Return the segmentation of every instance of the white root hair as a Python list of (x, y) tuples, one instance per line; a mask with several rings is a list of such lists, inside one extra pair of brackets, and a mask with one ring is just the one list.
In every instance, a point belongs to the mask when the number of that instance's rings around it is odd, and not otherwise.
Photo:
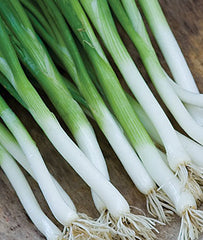
[(187, 188), (193, 195), (196, 201), (202, 201), (203, 199), (203, 193), (201, 187), (201, 182), (203, 185), (203, 168), (197, 166), (194, 164), (190, 163), (186, 165), (187, 166), (181, 165), (179, 168), (177, 172), (177, 174), (182, 184), (182, 186)]
[(197, 181), (199, 185), (203, 186), (203, 167), (201, 167), (195, 164), (192, 163), (188, 165), (189, 172), (192, 177)]
[(150, 192), (146, 197), (147, 210), (152, 216), (157, 217), (160, 222), (167, 223), (171, 220), (172, 220), (172, 216), (176, 211), (173, 203), (172, 202), (162, 189), (158, 189), (156, 190), (154, 189), (150, 191)]
[(197, 202), (202, 202), (203, 200), (203, 192), (200, 185), (198, 183), (194, 178), (190, 177), (189, 176), (188, 183), (187, 182), (186, 187), (192, 194)]
[(137, 240), (135, 239), (142, 240), (152, 240), (157, 237), (153, 231), (157, 232), (158, 234), (158, 230), (154, 226), (158, 223), (162, 224), (159, 221), (142, 215), (136, 215), (132, 213), (128, 213), (118, 219), (114, 218), (107, 210), (103, 211), (98, 221), (107, 224), (111, 227), (112, 235), (115, 239), (130, 240)]
[(71, 225), (64, 227), (63, 236), (62, 240), (112, 240), (112, 239), (108, 224), (105, 224), (100, 222), (96, 220), (93, 220), (85, 214), (78, 214), (80, 218), (75, 221), (71, 223)]
[(198, 236), (200, 232), (203, 232), (203, 211), (194, 209), (192, 208), (188, 208), (184, 213), (181, 220), (181, 224), (178, 240), (183, 240), (187, 239), (192, 240), (198, 239)]

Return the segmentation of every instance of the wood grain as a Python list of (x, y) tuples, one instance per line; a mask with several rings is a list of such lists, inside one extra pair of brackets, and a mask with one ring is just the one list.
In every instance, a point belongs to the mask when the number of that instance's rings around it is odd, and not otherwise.
[[(201, 92), (203, 91), (203, 53), (202, 49), (203, 43), (203, 0), (159, 0), (162, 6), (165, 14), (183, 52), (194, 76)], [(75, 204), (79, 212), (83, 212), (93, 217), (99, 216), (92, 202), (89, 188), (70, 167), (62, 158), (52, 146), (45, 136), (31, 117), (25, 110), (3, 91), (4, 98), (6, 97), (10, 105), (23, 122), (36, 142), (51, 173), (56, 177), (59, 182), (71, 197)], [(3, 172), (0, 169), (0, 240), (5, 240), (44, 239), (28, 218), (15, 193)], [(103, 135), (94, 122), (92, 122), (96, 132), (98, 139), (106, 160), (112, 182), (120, 191), (128, 201), (130, 205), (135, 206), (141, 209), (146, 213), (145, 201), (145, 197), (139, 193), (128, 176)], [(172, 240), (177, 239), (180, 223), (179, 217), (175, 217), (170, 225), (159, 227), (160, 233), (157, 238), (161, 240)], [(129, 51), (136, 62), (149, 85), (151, 86), (149, 79), (142, 65), (139, 57), (133, 45), (122, 31), (123, 30), (119, 30), (126, 44)], [(49, 210), (37, 185), (29, 175), (24, 173), (31, 184), (33, 190), (43, 209), (54, 222), (55, 221)], [(166, 65), (153, 39), (154, 45), (159, 53), (161, 62), (165, 67)], [(65, 125), (61, 122), (65, 130), (71, 135)], [(119, 76), (122, 82), (122, 77)]]

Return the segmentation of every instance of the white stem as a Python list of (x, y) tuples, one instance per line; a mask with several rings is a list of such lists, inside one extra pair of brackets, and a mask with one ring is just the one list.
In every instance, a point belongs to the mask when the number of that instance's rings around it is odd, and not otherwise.
[[(86, 239), (93, 236), (94, 238), (99, 240), (106, 239), (110, 239), (109, 234), (109, 230), (108, 226), (106, 226), (99, 224), (87, 217), (84, 220), (81, 215), (77, 215), (77, 214), (73, 206), (66, 205), (66, 201), (63, 200), (63, 196), (67, 200), (69, 204), (69, 200), (64, 192), (62, 192), (62, 195), (58, 194), (53, 187), (57, 186), (60, 190), (60, 186), (57, 184), (56, 186), (50, 180), (53, 179), (50, 175), (43, 171), (43, 166), (41, 163), (41, 167), (38, 163), (39, 170), (40, 168), (40, 173), (44, 174), (45, 176), (50, 178), (48, 183), (41, 177), (39, 184), (43, 187), (48, 187), (42, 192), (45, 193), (45, 198), (50, 195), (52, 189), (53, 189), (52, 193), (53, 195), (51, 200), (55, 201), (50, 203), (50, 199), (48, 199), (48, 202), (53, 209), (55, 215), (61, 219), (64, 226), (69, 229), (75, 229), (71, 236), (72, 237), (68, 239), (74, 239), (81, 235), (81, 234), (86, 236)], [(4, 119), (11, 131), (16, 130), (14, 135), (18, 140), (21, 136), (23, 138), (18, 142), (22, 144), (22, 148), (28, 149), (24, 152), (30, 155), (28, 157), (32, 156), (30, 164), (32, 170), (35, 171), (36, 164), (32, 164), (32, 160), (38, 162), (39, 158), (35, 159), (36, 155), (33, 150), (31, 153), (30, 150), (30, 142), (27, 134), (25, 130), (21, 128), (19, 121), (15, 116), (13, 112), (7, 109), (2, 113), (2, 118)], [(117, 202), (116, 210), (124, 206)], [(122, 208), (121, 212), (125, 211), (125, 213), (128, 212), (128, 204), (125, 210)], [(57, 204), (61, 204), (58, 209), (53, 203)], [(37, 178), (39, 174), (34, 172), (34, 176)], [(64, 209), (64, 215), (59, 211)], [(66, 208), (63, 207), (65, 203)], [(25, 141), (27, 141), (27, 146), (25, 142)], [(31, 147), (35, 149), (35, 146)], [(55, 196), (57, 194), (60, 196)], [(124, 202), (125, 205), (125, 199)], [(120, 204), (120, 206), (117, 205)], [(11, 119), (11, 124), (10, 122)], [(16, 128), (17, 125), (17, 130)], [(50, 187), (51, 184), (51, 189)]]
[(142, 17), (139, 11), (134, 0), (121, 0), (121, 1), (126, 12), (135, 30), (143, 39), (148, 45), (151, 45), (151, 42), (148, 34), (145, 27), (144, 23), (142, 19)]
[(97, 194), (103, 201), (111, 213), (115, 216), (119, 216), (125, 212), (129, 212), (129, 206), (127, 202), (124, 198), (118, 191), (98, 170), (87, 158), (84, 154), (67, 135), (60, 125), (56, 119), (54, 115), (49, 115), (46, 119), (42, 118), (35, 117), (36, 119), (38, 118), (38, 123), (41, 127), (47, 136), (55, 147), (64, 158), (72, 167), (83, 179)]
[[(190, 162), (190, 159), (186, 153), (179, 140), (172, 125), (155, 98), (147, 86), (132, 60), (130, 59), (124, 62), (120, 67), (123, 71), (123, 75), (124, 75), (129, 86), (137, 100), (139, 101), (143, 108), (145, 112), (149, 117), (151, 121), (155, 127), (164, 144), (166, 151), (168, 160), (171, 168), (175, 171), (177, 170), (178, 166), (181, 162)], [(137, 85), (135, 83), (135, 76), (137, 77), (136, 79)], [(137, 87), (139, 85), (139, 91)]]
[(149, 20), (149, 23), (154, 35), (161, 50), (167, 62), (176, 82), (181, 86), (186, 89), (193, 92), (198, 93), (198, 89), (196, 85), (193, 77), (184, 57), (178, 44), (167, 22), (159, 4), (157, 0), (148, 1), (146, 0), (140, 0), (141, 6)]
[[(4, 134), (3, 130), (2, 132), (1, 130), (3, 126), (1, 124), (0, 129), (0, 143), (12, 156), (15, 160), (17, 160), (20, 165), (35, 179), (35, 178), (34, 174), (26, 157), (24, 153), (15, 139), (10, 133), (11, 132), (7, 132), (7, 134)], [(63, 199), (69, 207), (75, 211), (76, 211), (75, 205), (74, 204), (71, 199), (61, 186), (56, 180), (53, 176), (51, 176), (54, 183), (59, 192)], [(9, 133), (9, 138), (8, 136)]]
[(7, 108), (7, 109), (2, 112), (1, 117), (15, 137), (19, 143), (29, 162), (29, 164), (40, 187), (51, 210), (58, 221), (62, 224), (66, 226), (70, 224), (73, 221), (78, 218), (77, 213), (70, 208), (64, 201), (60, 195), (49, 173), (38, 149), (33, 141), (19, 120), (11, 110)]
[(123, 131), (119, 124), (116, 121), (110, 112), (106, 108), (102, 110), (104, 114), (103, 123), (102, 129), (106, 137), (117, 155), (124, 167), (130, 177), (136, 186), (143, 194), (147, 195), (152, 189), (156, 188), (155, 184), (145, 169), (142, 163), (132, 147), (125, 136)]
[(62, 233), (61, 232), (50, 220), (44, 213), (41, 209), (29, 185), (21, 171), (15, 162), (9, 154), (0, 146), (0, 158), (1, 166), (8, 178), (16, 192), (25, 210), (32, 221), (42, 234), (49, 240), (57, 240), (62, 237)]
[[(84, 127), (75, 133), (75, 138), (80, 148), (94, 165), (104, 176), (107, 180), (110, 180), (105, 160), (102, 153), (95, 136), (94, 132), (91, 128), (87, 127)], [(103, 211), (106, 207), (104, 203), (94, 191), (92, 191), (92, 195), (94, 203), (96, 207), (99, 212)], [(84, 136), (88, 136), (88, 138), (84, 138)]]
[[(105, 226), (94, 221), (84, 214), (78, 214), (79, 218), (71, 223), (70, 225), (65, 227), (65, 230), (63, 234), (63, 239), (69, 238), (71, 237), (74, 239), (81, 235), (84, 235), (85, 239), (86, 239), (91, 236), (95, 239), (99, 239), (101, 240), (105, 239), (107, 240), (111, 240), (111, 237), (109, 232), (109, 228), (107, 225)], [(34, 176), (25, 156), (20, 147), (10, 134), (10, 141), (6, 141), (9, 139), (7, 137), (3, 135), (4, 139), (5, 140), (3, 144), (7, 147), (9, 151), (13, 153), (14, 156), (21, 165), (34, 177)], [(76, 209), (72, 201), (65, 191), (63, 189), (53, 177), (52, 176), (53, 181), (55, 184), (57, 189), (67, 205), (76, 212)], [(2, 140), (2, 133), (0, 136), (0, 143)], [(56, 238), (48, 238), (48, 240), (53, 240)], [(60, 240), (61, 238), (57, 238), (57, 240)]]
[(191, 115), (202, 128), (203, 126), (203, 109), (197, 106), (196, 106), (189, 104), (185, 104), (185, 105), (187, 109), (190, 113)]
[(198, 89), (196, 85), (193, 77), (188, 67), (184, 57), (174, 37), (174, 36), (169, 28), (166, 29), (166, 27), (159, 23), (156, 27), (157, 29), (156, 33), (154, 32), (158, 43), (167, 62), (175, 80), (181, 86), (186, 89), (195, 93), (199, 93)]
[(178, 97), (169, 83), (166, 79), (164, 72), (160, 72), (155, 70), (157, 65), (156, 61), (151, 60), (154, 58), (149, 59), (151, 58), (145, 60), (145, 65), (147, 65), (150, 72), (150, 75), (153, 82), (162, 99), (163, 100), (170, 111), (176, 119), (182, 128), (194, 139), (200, 143), (203, 144), (203, 127), (200, 127), (188, 112), (183, 104)]
[[(166, 200), (167, 198), (164, 199), (159, 196), (162, 194), (157, 193), (155, 194), (156, 190), (156, 186), (154, 182), (145, 169), (142, 163), (133, 149), (126, 138), (121, 127), (114, 118), (107, 108), (103, 108), (102, 113), (103, 111), (103, 123), (101, 128), (106, 137), (120, 160), (129, 175), (136, 186), (139, 190), (141, 192), (146, 196), (147, 200), (154, 192), (153, 197), (155, 204), (151, 205), (151, 209), (155, 209), (154, 211), (154, 215), (158, 216), (160, 221), (167, 221), (169, 213), (171, 214), (171, 204), (168, 198), (167, 202)], [(100, 213), (106, 210), (105, 204), (99, 199), (97, 195), (93, 194), (93, 198), (97, 208)], [(105, 174), (103, 166), (101, 168)], [(167, 216), (165, 216), (165, 212), (167, 212)], [(170, 211), (164, 209), (170, 209)], [(165, 204), (161, 202), (165, 202)], [(100, 166), (99, 165), (94, 166)]]
[(165, 153), (158, 149), (157, 149), (159, 153), (159, 155), (160, 155), (162, 159), (168, 167), (170, 167), (168, 161), (167, 157)]
[(198, 93), (194, 93), (188, 90), (186, 90), (179, 85), (174, 82), (173, 80), (168, 77), (168, 80), (170, 84), (182, 102), (192, 105), (197, 106), (203, 108), (203, 94)]
[[(177, 132), (177, 134), (179, 138), (186, 150), (190, 156), (192, 161), (179, 166), (178, 171), (177, 169), (176, 173), (181, 180), (182, 184), (186, 186), (190, 191), (194, 193), (195, 199), (202, 199), (202, 192), (200, 188), (199, 183), (201, 186), (202, 182), (203, 172), (203, 168), (201, 167), (202, 161), (203, 151), (203, 147), (197, 143), (185, 136)], [(132, 106), (138, 115), (141, 120), (147, 131), (156, 143), (163, 145), (162, 141), (152, 123), (139, 104), (135, 102), (130, 98)], [(168, 166), (168, 159), (165, 159), (165, 155), (161, 154), (162, 158)], [(189, 173), (189, 179), (188, 176), (188, 171)], [(199, 184), (196, 183), (198, 182)]]
[(186, 150), (190, 156), (192, 160), (193, 163), (201, 167), (203, 167), (203, 146), (199, 144), (182, 134), (178, 132), (178, 136)]
[[(85, 153), (89, 160), (91, 160), (100, 172), (109, 180), (109, 176), (105, 160), (102, 153), (93, 130), (91, 128), (83, 126), (80, 130), (75, 133), (75, 138), (81, 150)], [(88, 138), (84, 138), (83, 136), (88, 136)]]

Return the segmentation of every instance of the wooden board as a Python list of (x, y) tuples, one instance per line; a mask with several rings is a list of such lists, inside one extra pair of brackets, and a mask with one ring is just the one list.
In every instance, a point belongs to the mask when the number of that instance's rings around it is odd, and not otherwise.
[[(166, 16), (181, 47), (198, 85), (201, 92), (203, 91), (203, 53), (202, 49), (203, 43), (203, 0), (159, 0), (162, 5)], [(93, 217), (99, 217), (92, 201), (89, 188), (60, 156), (47, 139), (39, 128), (32, 119), (29, 114), (10, 97), (4, 95), (7, 99), (9, 103), (23, 122), (36, 142), (44, 158), (49, 169), (63, 187), (71, 197), (75, 204), (79, 212), (83, 212)], [(44, 239), (43, 237), (33, 225), (27, 216), (20, 203), (14, 191), (2, 171), (0, 169), (0, 240), (5, 240)], [(120, 191), (128, 201), (130, 205), (135, 206), (141, 209), (146, 213), (145, 201), (145, 197), (139, 193), (128, 176), (106, 140), (94, 122), (93, 123), (94, 127), (108, 166), (112, 182)], [(174, 217), (170, 225), (159, 227), (160, 233), (156, 238), (162, 240), (172, 240), (177, 239), (180, 223), (179, 217)], [(151, 84), (138, 56), (133, 45), (121, 30), (122, 37), (127, 45), (129, 51), (132, 55), (148, 83)], [(43, 209), (54, 222), (55, 221), (49, 210), (37, 185), (27, 173), (26, 176), (32, 186), (33, 190)], [(162, 64), (165, 66), (162, 56), (159, 52)], [(68, 131), (62, 122), (63, 127)]]

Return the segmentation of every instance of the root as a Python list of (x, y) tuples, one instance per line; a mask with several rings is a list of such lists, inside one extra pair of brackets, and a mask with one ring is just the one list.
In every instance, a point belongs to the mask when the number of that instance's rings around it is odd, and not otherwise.
[(104, 211), (98, 220), (102, 223), (109, 224), (112, 230), (112, 235), (113, 235), (115, 239), (129, 240), (133, 240), (137, 239), (142, 240), (152, 240), (157, 237), (153, 231), (157, 232), (158, 234), (158, 230), (155, 227), (156, 223), (161, 223), (156, 220), (147, 217), (142, 215), (136, 215), (132, 213), (128, 213), (124, 216), (122, 216), (118, 219), (114, 218), (108, 211)]
[(79, 216), (80, 218), (75, 221), (69, 226), (64, 228), (63, 235), (63, 240), (112, 240), (112, 238), (109, 230), (109, 226), (106, 224), (96, 221), (93, 220), (86, 215), (84, 214), (79, 214)]
[(147, 199), (147, 209), (149, 213), (153, 216), (158, 218), (158, 220), (164, 223), (165, 223), (169, 222), (172, 218), (173, 213), (176, 212), (176, 211), (172, 202), (168, 197), (163, 191), (162, 189), (155, 190), (153, 189), (147, 196), (146, 201)]
[(191, 164), (188, 165), (188, 167), (190, 175), (191, 176), (197, 181), (200, 186), (203, 186), (203, 167), (201, 167), (191, 163)]
[(201, 188), (201, 185), (203, 185), (203, 168), (200, 167), (194, 164), (188, 164), (187, 167), (189, 175), (188, 181), (186, 185), (186, 187), (193, 195), (197, 202), (198, 201), (203, 201), (203, 192)]
[(203, 192), (200, 186), (194, 178), (189, 178), (188, 181), (187, 185), (186, 183), (186, 188), (191, 192), (197, 202), (202, 202), (203, 200)]
[(179, 167), (177, 174), (184, 188), (185, 186), (193, 195), (196, 201), (202, 201), (203, 199), (203, 193), (200, 185), (202, 184), (203, 186), (203, 168), (199, 167), (194, 164), (190, 163), (191, 164), (187, 164), (187, 166), (183, 166)]
[(198, 239), (198, 237), (199, 233), (203, 231), (203, 211), (190, 208), (191, 209), (187, 209), (182, 217), (180, 231), (179, 233), (178, 240), (186, 240), (184, 239), (193, 240)]

